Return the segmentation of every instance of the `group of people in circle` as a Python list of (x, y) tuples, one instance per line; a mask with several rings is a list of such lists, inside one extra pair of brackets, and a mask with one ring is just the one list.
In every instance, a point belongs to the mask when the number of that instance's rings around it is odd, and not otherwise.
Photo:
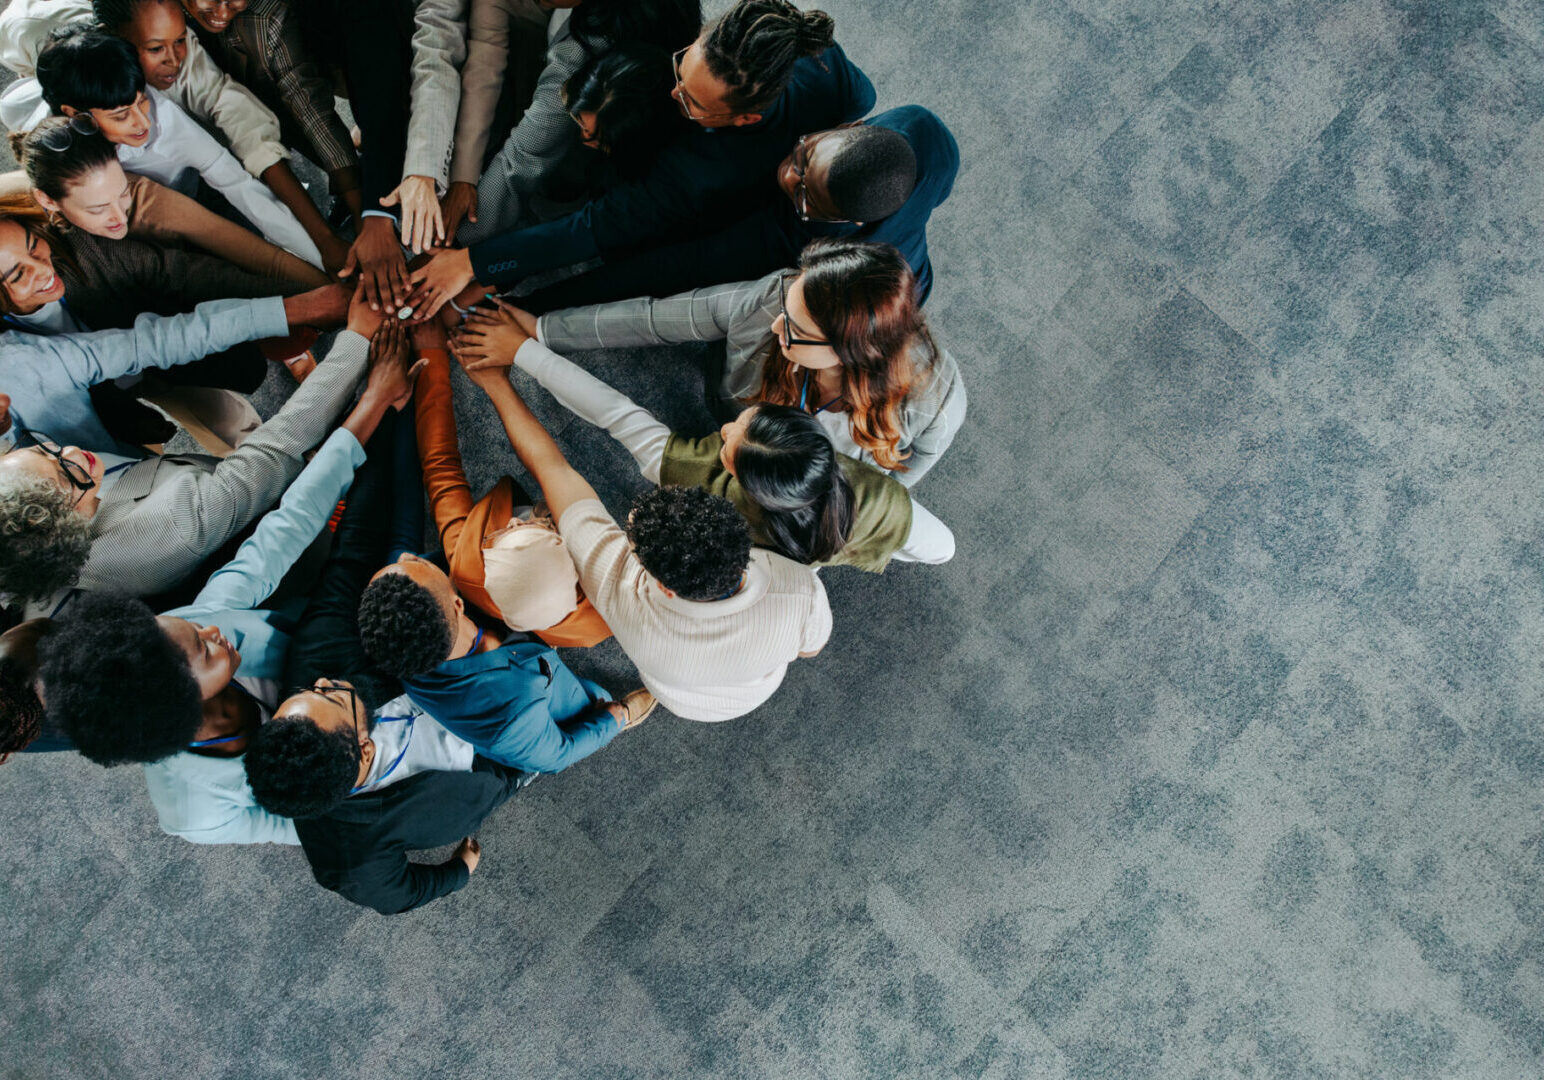
[[(793, 662), (819, 654), (833, 629), (822, 567), (878, 572), (894, 560), (941, 564), (954, 556), (954, 536), (912, 493), (953, 442), (967, 410), (961, 370), (922, 315), (933, 279), (925, 226), (954, 183), (959, 149), (938, 116), (915, 104), (874, 113), (875, 88), (837, 42), (832, 18), (782, 0), (740, 0), (705, 24), (697, 0), (13, 0), (0, 17), (0, 59), (20, 76), (0, 97), (20, 170), (0, 178), (0, 486), (0, 582), (10, 626), (0, 637), (0, 754), (73, 750), (104, 766), (139, 763), (162, 830), (194, 843), (298, 843), (321, 885), (383, 913), (407, 911), (464, 886), (482, 857), (474, 834), (485, 817), (540, 774), (561, 771), (663, 708), (688, 721), (727, 721), (766, 703)], [(568, 354), (714, 342), (702, 433), (672, 429)], [(650, 486), (615, 518), (517, 391), (511, 369), (622, 446)], [(525, 472), (478, 495), (466, 479), (453, 397), (455, 366), (492, 405)], [(563, 655), (610, 638), (635, 666), (639, 685), (620, 694), (574, 674)], [(266, 421), (247, 398), (270, 376), (298, 383)], [(328, 199), (316, 199), (289, 163), (300, 154), (325, 175)], [(417, 862), (409, 853), (452, 844), (444, 862)], [(202, 452), (166, 451), (181, 430)], [(424, 537), (426, 500), (438, 540)]]

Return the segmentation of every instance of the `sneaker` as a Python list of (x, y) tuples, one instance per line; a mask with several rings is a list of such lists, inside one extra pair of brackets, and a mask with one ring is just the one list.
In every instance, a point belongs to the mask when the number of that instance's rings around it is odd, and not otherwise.
[(657, 700), (647, 689), (639, 688), (627, 694), (620, 703), (626, 715), (626, 720), (623, 726), (624, 731), (638, 726), (653, 712), (657, 705)]

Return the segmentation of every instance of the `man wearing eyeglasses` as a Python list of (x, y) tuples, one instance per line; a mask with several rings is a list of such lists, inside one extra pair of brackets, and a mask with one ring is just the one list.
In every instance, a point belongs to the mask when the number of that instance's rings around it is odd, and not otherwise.
[[(675, 57), (677, 84), (671, 95), (692, 126), (678, 139), (663, 148), (648, 173), (639, 180), (617, 186), (579, 210), (554, 221), (481, 239), (467, 248), (444, 248), (410, 275), (415, 289), (408, 299), (418, 321), (435, 315), (444, 304), (477, 286), (512, 287), (532, 274), (597, 258), (611, 261), (731, 222), (775, 197), (766, 181), (772, 169), (800, 135), (857, 119), (874, 106), (875, 92), (870, 81), (832, 38), (829, 17), (776, 0), (741, 0)], [(776, 70), (736, 73), (747, 82), (736, 89), (722, 71), (731, 56), (780, 56), (787, 64)], [(778, 33), (792, 34), (793, 41), (759, 51), (752, 47), (759, 38)], [(798, 28), (810, 16), (819, 16), (808, 30)]]
[[(481, 849), (473, 835), (485, 818), (534, 777), (484, 757), (403, 696), (372, 713), (351, 682), (324, 678), (295, 692), (279, 705), (275, 719), (258, 730), (244, 758), (247, 778), (257, 802), (269, 812), (291, 818), (318, 883), (352, 901), (385, 914), (403, 913), (464, 887), (480, 861)], [(410, 861), (406, 853), (457, 843), (449, 859), (435, 865)]]

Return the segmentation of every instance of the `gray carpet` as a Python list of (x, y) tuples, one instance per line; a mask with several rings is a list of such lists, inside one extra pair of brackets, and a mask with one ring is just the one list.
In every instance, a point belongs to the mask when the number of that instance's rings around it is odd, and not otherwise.
[[(468, 888), (411, 916), (383, 919), (316, 888), (295, 850), (202, 849), (159, 835), (138, 773), (50, 755), (2, 768), (0, 1055), (6, 1077), (919, 1078), (1530, 1078), (1544, 1075), (1544, 679), (1541, 398), (1544, 13), (1527, 0), (1274, 3), (1257, 0), (829, 0), (843, 43), (880, 88), (880, 107), (924, 102), (953, 126), (966, 161), (952, 200), (934, 219), (932, 323), (963, 365), (973, 401), (967, 427), (918, 495), (957, 530), (960, 554), (948, 567), (826, 573), (837, 629), (824, 656), (795, 666), (773, 702), (737, 723), (704, 726), (664, 716), (517, 798), (483, 830), (484, 862)], [(694, 352), (584, 358), (677, 424), (705, 424)], [(630, 464), (608, 439), (535, 400), (614, 507), (639, 486)], [(457, 391), (476, 484), (517, 466), (489, 410), (462, 380)], [(632, 684), (626, 661), (611, 647), (580, 662), (619, 691)]]

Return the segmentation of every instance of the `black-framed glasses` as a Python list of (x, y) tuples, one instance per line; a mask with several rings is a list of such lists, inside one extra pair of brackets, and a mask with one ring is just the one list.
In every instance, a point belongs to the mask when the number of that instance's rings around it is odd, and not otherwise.
[(693, 104), (682, 83), (681, 70), (681, 61), (685, 54), (692, 47), (688, 45), (672, 54), (672, 66), (675, 88), (675, 97), (686, 117), (693, 120), (699, 120), (734, 115), (732, 111), (724, 110), (717, 112), (704, 112), (698, 113), (693, 111)]
[(779, 276), (779, 291), (780, 311), (783, 322), (783, 330), (781, 336), (784, 345), (789, 347), (798, 345), (815, 346), (829, 346), (829, 341), (794, 337), (795, 326), (789, 314), (787, 306), (787, 291), (789, 275), (785, 273)]
[(305, 693), (316, 694), (335, 704), (338, 700), (330, 695), (340, 693), (347, 694), (349, 714), (356, 736), (361, 734), (359, 724), (360, 711), (358, 705), (361, 699), (357, 690), (352, 685), (344, 684), (324, 677), (314, 680), (311, 685), (294, 687), (286, 695), (286, 699)]
[(54, 127), (43, 135), (39, 141), (42, 148), (50, 152), (58, 153), (68, 149), (77, 135), (90, 137), (101, 134), (99, 126), (92, 116), (86, 112), (80, 112), (68, 118), (65, 122)]
[(34, 449), (54, 460), (69, 483), (80, 493), (88, 492), (97, 485), (87, 468), (64, 457), (61, 446), (46, 434), (29, 428), (19, 426), (15, 429), (13, 445), (10, 450)]
[(792, 155), (793, 168), (797, 183), (795, 194), (795, 206), (798, 218), (802, 221), (809, 221), (806, 175), (807, 159), (806, 141), (808, 135), (800, 135)]

